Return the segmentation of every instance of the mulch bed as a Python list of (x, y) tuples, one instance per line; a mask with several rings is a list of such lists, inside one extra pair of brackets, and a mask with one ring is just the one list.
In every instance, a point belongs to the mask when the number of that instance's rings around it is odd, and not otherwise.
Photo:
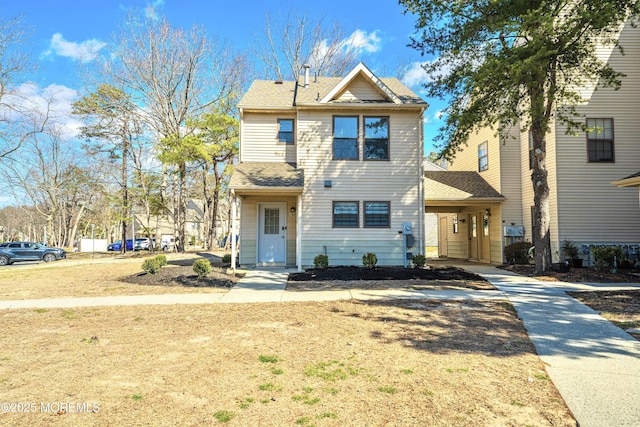
[(239, 275), (234, 276), (226, 273), (226, 271), (222, 269), (214, 267), (212, 272), (200, 279), (194, 272), (192, 266), (179, 265), (175, 265), (170, 264), (162, 268), (154, 274), (143, 272), (120, 278), (121, 281), (134, 284), (153, 286), (170, 286), (195, 287), (224, 288), (228, 289), (234, 286), (236, 282), (240, 280), (241, 276)]
[(422, 269), (393, 267), (381, 267), (371, 268), (352, 266), (337, 266), (323, 269), (307, 269), (305, 272), (290, 273), (286, 289), (294, 291), (340, 289), (379, 289), (400, 288), (423, 289), (450, 289), (461, 288), (481, 290), (495, 290), (494, 286), (477, 275), (458, 268), (447, 266), (438, 267), (430, 266)]

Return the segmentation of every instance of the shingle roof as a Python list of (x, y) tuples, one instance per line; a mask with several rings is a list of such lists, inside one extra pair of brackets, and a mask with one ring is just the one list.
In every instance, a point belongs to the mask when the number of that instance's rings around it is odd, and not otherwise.
[(297, 189), (302, 190), (304, 183), (304, 171), (290, 164), (282, 162), (245, 162), (237, 164), (229, 185), (231, 189), (239, 190), (243, 189), (248, 190), (274, 189), (275, 188), (293, 190)]
[[(255, 80), (238, 104), (238, 108), (274, 108), (278, 109), (291, 108), (297, 105), (311, 106), (316, 105), (320, 106), (327, 105), (318, 102), (343, 80), (338, 77), (311, 77), (307, 88), (304, 87), (304, 77), (300, 78), (298, 82), (292, 81), (285, 81), (278, 83), (271, 80)], [(396, 78), (380, 78), (380, 81), (398, 96), (404, 105), (417, 105), (426, 106), (426, 102), (413, 92)]]
[(489, 199), (504, 198), (476, 172), (462, 171), (427, 171), (424, 173), (425, 179), (425, 200), (454, 200), (477, 199)]

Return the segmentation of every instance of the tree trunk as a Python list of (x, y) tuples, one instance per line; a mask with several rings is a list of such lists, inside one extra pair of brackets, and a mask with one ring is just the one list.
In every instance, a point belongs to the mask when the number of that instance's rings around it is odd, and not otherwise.
[[(122, 222), (121, 237), (122, 241), (121, 250), (122, 253), (126, 253), (127, 227), (127, 223), (126, 219), (129, 212), (128, 201), (127, 159), (128, 155), (128, 142), (126, 134), (123, 135), (122, 148)], [(132, 222), (134, 219), (132, 217)]]
[(531, 103), (531, 128), (534, 156), (533, 169), (531, 177), (534, 191), (533, 236), (535, 267), (535, 274), (541, 274), (551, 266), (552, 260), (551, 253), (548, 173), (546, 166), (546, 145), (545, 136), (548, 129), (549, 117), (545, 114), (544, 75), (529, 87), (529, 92)]
[(184, 252), (186, 245), (186, 207), (187, 203), (186, 192), (186, 163), (181, 163), (178, 167), (178, 199), (176, 209), (175, 221), (176, 237), (176, 250), (179, 252)]

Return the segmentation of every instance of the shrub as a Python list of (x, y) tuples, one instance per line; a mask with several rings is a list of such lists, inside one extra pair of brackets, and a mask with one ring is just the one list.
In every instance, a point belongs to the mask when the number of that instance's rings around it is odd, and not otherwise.
[(327, 255), (319, 254), (313, 260), (315, 269), (316, 268), (323, 269), (328, 267), (329, 265), (329, 259)]
[(167, 265), (167, 258), (165, 255), (161, 254), (160, 254), (155, 257), (155, 258), (158, 262), (161, 268), (162, 267)]
[(618, 264), (622, 261), (624, 257), (623, 252), (621, 248), (617, 246), (597, 246), (592, 248), (593, 255), (596, 268), (614, 267), (614, 256)]
[(368, 252), (363, 255), (362, 259), (363, 265), (369, 268), (374, 269), (378, 261), (377, 256), (374, 254), (376, 253)]
[(159, 262), (156, 258), (149, 258), (145, 259), (142, 265), (142, 269), (146, 272), (151, 274), (155, 274), (157, 272), (161, 269), (161, 266)]
[(425, 256), (421, 254), (416, 254), (418, 255), (413, 255), (411, 259), (414, 266), (414, 268), (420, 269), (425, 267), (426, 263), (426, 258)]
[(529, 260), (529, 251), (532, 246), (531, 242), (516, 242), (509, 245), (505, 246), (504, 253), (507, 263), (512, 264), (528, 264)]
[(198, 276), (198, 278), (202, 278), (208, 274), (212, 271), (211, 265), (209, 260), (202, 258), (195, 261), (194, 260), (193, 266), (193, 270)]
[(224, 256), (223, 254), (222, 261), (221, 259), (223, 265), (231, 265), (231, 254), (225, 254)]
[(573, 242), (569, 240), (565, 240), (562, 245), (562, 248), (561, 248), (565, 258), (574, 259), (578, 258), (578, 248)]

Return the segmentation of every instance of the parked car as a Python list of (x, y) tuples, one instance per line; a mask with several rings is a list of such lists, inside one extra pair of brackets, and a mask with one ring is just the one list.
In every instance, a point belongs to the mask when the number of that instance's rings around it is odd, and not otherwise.
[(26, 261), (42, 261), (49, 262), (66, 258), (66, 253), (65, 249), (48, 247), (40, 243), (28, 242), (5, 242), (0, 244), (0, 265), (9, 265), (15, 262)]
[(154, 247), (157, 249), (162, 249), (160, 250), (165, 251), (168, 249), (168, 245), (166, 241), (161, 242), (160, 246), (157, 246), (155, 238), (152, 238), (150, 243), (150, 238), (140, 238), (136, 240), (134, 246), (134, 250), (138, 251), (139, 250), (150, 250), (150, 244), (152, 241)]
[[(117, 241), (107, 246), (107, 251), (120, 251), (122, 248), (122, 239)], [(131, 239), (127, 239), (126, 242), (126, 250), (133, 250), (133, 240)]]

